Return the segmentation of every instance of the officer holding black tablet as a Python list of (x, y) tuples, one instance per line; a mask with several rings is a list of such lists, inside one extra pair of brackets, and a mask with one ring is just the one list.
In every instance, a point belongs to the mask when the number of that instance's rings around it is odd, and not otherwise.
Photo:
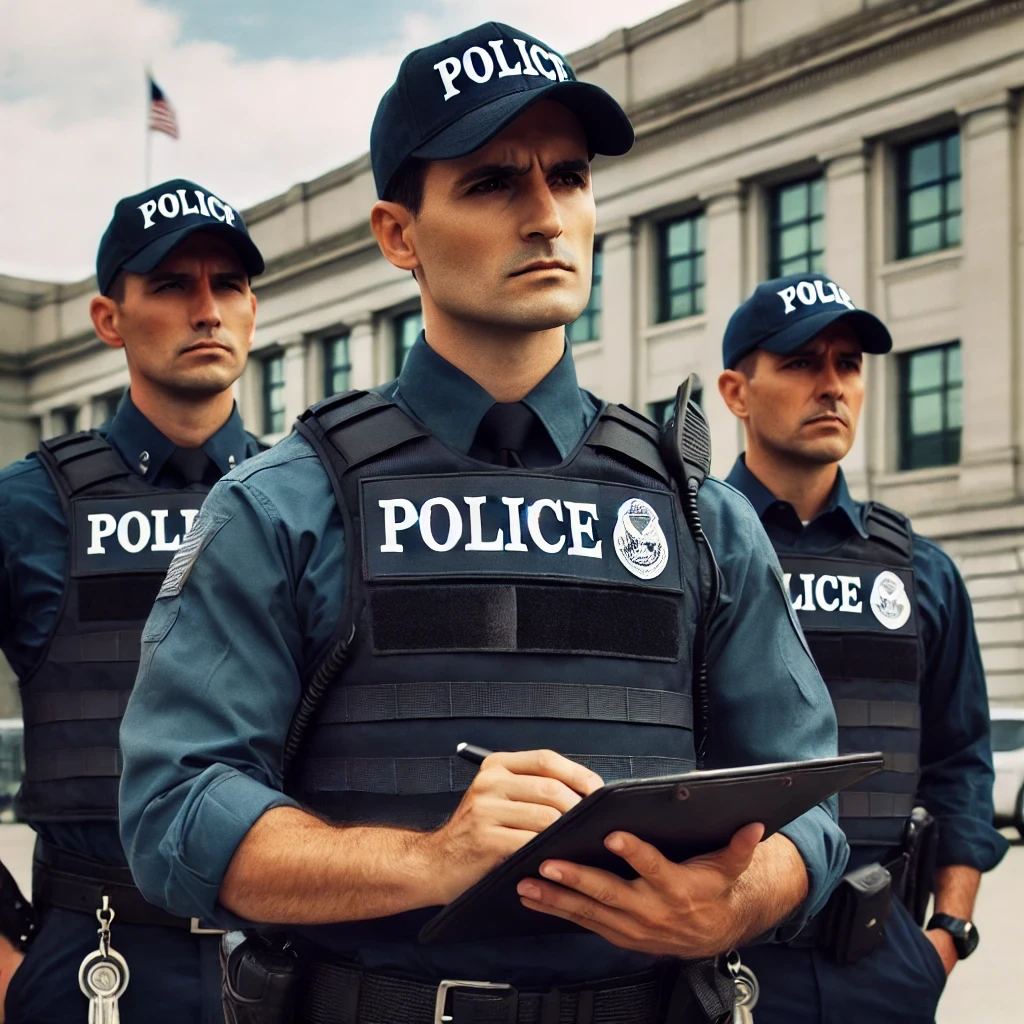
[[(906, 517), (878, 503), (852, 500), (839, 464), (853, 443), (865, 392), (864, 355), (888, 353), (893, 343), (885, 326), (824, 274), (798, 274), (762, 283), (733, 316), (725, 334), (720, 392), (745, 429), (747, 447), (727, 479), (750, 499), (781, 559), (794, 607), (836, 704), (841, 752), (883, 751), (886, 770), (839, 795), (840, 821), (851, 845), (850, 871), (822, 913), (788, 944), (743, 951), (762, 981), (757, 1022), (931, 1022), (947, 973), (979, 943), (971, 917), (981, 874), (997, 865), (1008, 845), (992, 826), (992, 764), (985, 680), (966, 587), (951, 560), (935, 543), (914, 533)], [(925, 906), (934, 886), (936, 913), (925, 923)], [(911, 813), (920, 804), (930, 817)]]
[[(824, 903), (848, 853), (829, 806), (818, 806), (760, 845), (761, 825), (742, 827), (724, 850), (677, 865), (626, 833), (607, 836), (607, 847), (638, 872), (634, 881), (568, 863), (550, 863), (518, 890), (528, 909), (580, 923), (585, 932), (418, 946), (420, 925), (607, 780), (686, 772), (705, 740), (709, 768), (835, 755), (835, 717), (785, 596), (779, 566), (747, 502), (720, 481), (672, 477), (653, 423), (579, 389), (564, 330), (589, 298), (595, 217), (589, 156), (626, 153), (634, 136), (624, 112), (602, 89), (577, 81), (564, 58), (537, 38), (493, 22), (410, 54), (378, 109), (370, 144), (378, 197), (370, 222), (385, 258), (420, 284), (425, 326), (398, 379), (376, 390), (331, 397), (302, 416), (295, 433), (216, 488), (198, 521), (191, 546), (173, 562), (145, 632), (143, 665), (123, 726), (122, 832), (138, 884), (161, 905), (244, 927), (260, 921), (292, 926), (288, 944), (256, 938), (226, 949), (228, 999), (238, 1020), (282, 1020), (289, 998), (298, 1021), (407, 1024), (432, 1021), (665, 1022), (696, 1021), (719, 1017), (729, 1006), (679, 965), (717, 956), (741, 941), (790, 935)], [(454, 753), (460, 740), (494, 750), (478, 770)], [(721, 566), (715, 580), (705, 536)]]
[[(147, 902), (134, 885), (118, 835), (119, 723), (137, 672), (142, 628), (167, 568), (214, 481), (262, 447), (243, 427), (231, 388), (244, 369), (255, 328), (256, 300), (249, 283), (264, 265), (239, 213), (210, 190), (187, 180), (171, 180), (119, 201), (97, 253), (97, 287), (89, 309), (97, 339), (126, 354), (131, 385), (112, 419), (101, 427), (44, 441), (36, 453), (0, 471), (0, 645), (19, 678), (25, 730), (25, 768), (17, 812), (38, 834), (33, 869), (33, 899), (40, 927), (6, 990), (7, 1024), (63, 1024), (90, 1019), (90, 1003), (118, 1001), (122, 1024), (192, 1021), (210, 1024), (218, 1017), (217, 936), (206, 931), (195, 915), (173, 915)], [(101, 959), (97, 914), (110, 926), (107, 959)]]

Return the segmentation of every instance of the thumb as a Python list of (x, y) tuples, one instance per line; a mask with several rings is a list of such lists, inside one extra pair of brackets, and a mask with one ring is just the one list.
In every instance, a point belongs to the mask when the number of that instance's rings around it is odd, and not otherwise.
[(733, 835), (728, 846), (708, 856), (709, 858), (722, 873), (734, 880), (747, 871), (758, 845), (765, 833), (765, 825), (756, 822), (744, 826)]

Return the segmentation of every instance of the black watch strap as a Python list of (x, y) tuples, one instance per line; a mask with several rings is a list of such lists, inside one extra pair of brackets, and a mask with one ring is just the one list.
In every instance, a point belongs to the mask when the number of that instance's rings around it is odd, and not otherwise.
[(944, 913), (935, 913), (926, 925), (926, 930), (941, 929), (949, 933), (953, 939), (955, 948), (959, 959), (965, 959), (973, 953), (979, 942), (979, 932), (973, 923)]

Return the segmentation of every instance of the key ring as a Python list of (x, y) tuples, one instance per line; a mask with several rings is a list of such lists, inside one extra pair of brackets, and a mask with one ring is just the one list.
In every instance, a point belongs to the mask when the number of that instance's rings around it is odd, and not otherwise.
[(100, 924), (98, 931), (100, 942), (100, 948), (104, 955), (108, 955), (110, 946), (110, 926), (115, 916), (115, 911), (110, 907), (108, 895), (102, 895), (102, 906), (96, 912), (96, 917)]

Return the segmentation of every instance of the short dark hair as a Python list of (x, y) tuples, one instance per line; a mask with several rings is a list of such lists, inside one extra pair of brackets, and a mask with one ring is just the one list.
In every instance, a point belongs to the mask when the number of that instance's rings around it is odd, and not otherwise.
[(391, 178), (382, 197), (384, 201), (398, 203), (411, 212), (414, 217), (418, 216), (423, 204), (425, 177), (428, 161), (420, 158), (410, 157), (400, 167)]
[(755, 348), (740, 359), (736, 364), (734, 369), (742, 373), (748, 379), (753, 378), (759, 357), (760, 350)]

